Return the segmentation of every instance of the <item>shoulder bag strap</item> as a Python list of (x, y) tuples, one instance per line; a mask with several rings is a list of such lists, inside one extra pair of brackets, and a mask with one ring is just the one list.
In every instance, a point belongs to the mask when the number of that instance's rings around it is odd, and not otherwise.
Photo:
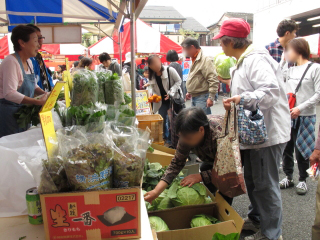
[(171, 88), (171, 86), (170, 77), (169, 66), (167, 68), (168, 79), (169, 83), (169, 92)]
[(301, 85), (302, 81), (304, 78), (307, 72), (313, 63), (309, 63), (300, 80), (295, 90), (295, 95), (297, 93)]

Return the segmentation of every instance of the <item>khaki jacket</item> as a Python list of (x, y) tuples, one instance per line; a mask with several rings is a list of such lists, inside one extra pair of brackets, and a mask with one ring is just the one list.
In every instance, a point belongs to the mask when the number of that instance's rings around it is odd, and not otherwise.
[(189, 73), (186, 85), (187, 91), (194, 97), (204, 94), (209, 93), (213, 100), (215, 95), (218, 91), (219, 85), (219, 81), (217, 75), (213, 62), (210, 58), (204, 55), (202, 49), (198, 55), (196, 59), (192, 65)]

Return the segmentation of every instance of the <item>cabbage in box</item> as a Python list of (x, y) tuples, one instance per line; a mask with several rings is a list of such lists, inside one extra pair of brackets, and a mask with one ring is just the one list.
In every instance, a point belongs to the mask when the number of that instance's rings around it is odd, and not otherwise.
[(121, 239), (133, 239), (141, 237), (140, 215), (140, 187), (134, 187), (134, 188), (81, 192), (45, 194), (40, 195), (46, 238), (48, 240), (64, 239), (81, 240)]

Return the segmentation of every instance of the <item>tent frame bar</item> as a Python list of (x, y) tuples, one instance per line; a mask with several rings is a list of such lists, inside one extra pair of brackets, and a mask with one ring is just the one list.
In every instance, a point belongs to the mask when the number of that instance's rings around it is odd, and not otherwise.
[(97, 28), (99, 28), (97, 29), (103, 33), (108, 37), (114, 42), (117, 44), (120, 44), (116, 41), (110, 36), (106, 33), (98, 26), (96, 25), (98, 24), (93, 25)]
[(114, 8), (118, 10), (118, 12), (122, 14), (126, 17), (130, 17), (131, 16), (127, 14), (121, 9), (116, 5), (114, 3), (112, 0), (107, 0), (107, 2), (109, 2)]
[(130, 39), (131, 47), (130, 45), (131, 51), (131, 91), (132, 105), (132, 109), (136, 115), (136, 85), (135, 87), (136, 71), (135, 52), (135, 0), (130, 0)]
[[(47, 26), (61, 25), (65, 25), (63, 26), (72, 25), (81, 25), (90, 24), (88, 25), (97, 24), (114, 24), (114, 22), (77, 22), (73, 23), (67, 22), (69, 23), (41, 23), (36, 25), (40, 26), (49, 25)], [(16, 23), (12, 24), (4, 23), (0, 23), (0, 26), (16, 26), (22, 24), (26, 24), (24, 23)]]

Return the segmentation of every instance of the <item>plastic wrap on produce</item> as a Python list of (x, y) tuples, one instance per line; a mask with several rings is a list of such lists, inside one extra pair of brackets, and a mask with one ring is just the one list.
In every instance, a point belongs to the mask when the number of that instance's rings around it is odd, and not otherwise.
[(139, 186), (142, 178), (144, 168), (146, 151), (149, 145), (148, 141), (149, 139), (149, 133), (144, 131), (140, 131), (133, 127), (124, 126), (119, 123), (112, 122), (107, 125), (105, 133), (107, 138), (111, 138), (116, 146), (113, 157), (114, 161), (114, 183), (114, 187), (119, 188), (126, 187)]
[(80, 127), (72, 126), (74, 127), (62, 129), (58, 132), (58, 136), (61, 156), (64, 161), (64, 165), (67, 177), (72, 190), (106, 189), (112, 188), (113, 164), (113, 147), (105, 141), (105, 137), (103, 133), (87, 132), (85, 127)]
[(124, 103), (124, 93), (122, 81), (120, 77), (115, 73), (105, 82), (105, 96), (106, 104), (109, 104), (117, 106), (122, 105), (120, 104)]
[(72, 106), (78, 106), (85, 105), (94, 104), (98, 101), (98, 97), (99, 87), (96, 75), (95, 73), (89, 70), (83, 69), (81, 69), (74, 73), (73, 78), (73, 83), (71, 95), (71, 102)]
[(96, 74), (98, 82), (99, 87), (98, 98), (98, 102), (105, 103), (105, 84), (108, 80), (112, 74), (112, 72), (110, 71), (102, 71), (100, 72), (96, 72)]

